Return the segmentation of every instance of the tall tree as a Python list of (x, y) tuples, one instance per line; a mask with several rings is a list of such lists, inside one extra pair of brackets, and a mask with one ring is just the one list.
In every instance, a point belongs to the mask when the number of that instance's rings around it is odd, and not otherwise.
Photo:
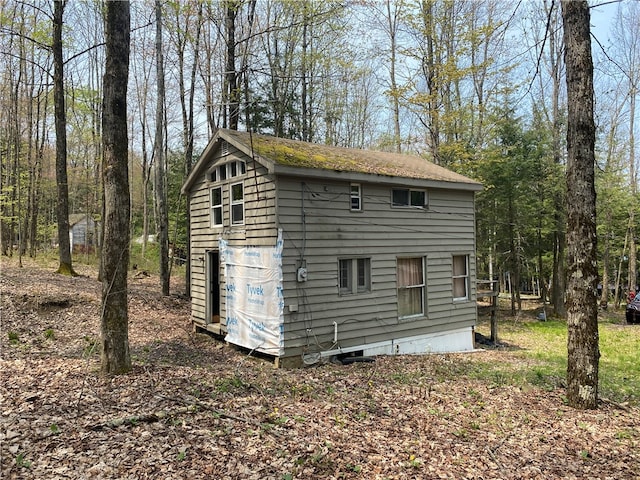
[[(193, 164), (194, 140), (194, 104), (196, 88), (196, 76), (199, 66), (199, 56), (204, 18), (203, 5), (200, 1), (196, 7), (191, 4), (174, 4), (173, 42), (178, 59), (178, 78), (182, 119), (182, 130), (184, 154), (182, 181), (189, 175)], [(190, 254), (190, 213), (189, 208), (185, 208), (187, 237), (186, 248), (186, 292), (188, 297), (190, 293), (190, 273), (191, 269)], [(188, 45), (191, 45), (192, 53), (192, 61), (190, 73), (187, 83), (186, 77), (185, 54)]]
[(162, 295), (169, 295), (170, 287), (168, 252), (168, 210), (166, 194), (165, 156), (164, 152), (165, 144), (164, 140), (165, 114), (164, 108), (165, 98), (164, 65), (162, 42), (163, 38), (162, 31), (162, 9), (160, 0), (156, 0), (155, 4), (156, 24), (156, 42), (155, 46), (156, 56), (156, 70), (157, 92), (154, 158), (155, 165), (156, 227), (157, 239), (159, 247), (160, 277)]
[(122, 374), (132, 369), (128, 337), (128, 314), (127, 275), (130, 252), (130, 238), (129, 234), (130, 210), (128, 168), (127, 95), (130, 41), (130, 5), (128, 1), (106, 1), (105, 39), (106, 43), (106, 62), (103, 88), (104, 92), (102, 125), (103, 133), (103, 163), (104, 203), (103, 257), (101, 266), (102, 292), (101, 336), (102, 342), (101, 370), (105, 374)]
[(628, 153), (629, 190), (632, 196), (632, 201), (629, 205), (628, 214), (628, 238), (629, 246), (627, 283), (629, 292), (635, 292), (637, 286), (637, 235), (638, 221), (636, 212), (639, 207), (638, 190), (638, 184), (635, 135), (636, 129), (636, 109), (638, 96), (640, 92), (640, 5), (636, 2), (631, 2), (619, 6), (612, 36), (615, 43), (618, 47), (616, 62), (617, 66), (622, 69), (626, 82), (629, 118)]
[(54, 62), (54, 97), (56, 144), (56, 180), (58, 193), (57, 206), (58, 239), (59, 251), (59, 264), (58, 273), (69, 275), (76, 275), (72, 266), (72, 262), (69, 233), (69, 203), (67, 165), (67, 152), (66, 113), (64, 93), (64, 67), (62, 37), (63, 16), (66, 0), (54, 0), (53, 37), (52, 47)]
[(236, 131), (238, 127), (239, 111), (240, 103), (238, 83), (238, 73), (236, 70), (236, 20), (238, 12), (241, 7), (241, 0), (225, 0), (225, 22), (226, 44), (226, 66), (223, 99), (225, 106), (223, 121), (223, 126)]
[(598, 396), (599, 346), (597, 314), (597, 292), (598, 274), (596, 258), (596, 199), (594, 174), (595, 152), (595, 128), (593, 112), (593, 66), (591, 52), (589, 5), (586, 0), (561, 0), (564, 31), (566, 75), (568, 107), (567, 130), (567, 215), (568, 219), (567, 240), (568, 297), (567, 302), (568, 344), (567, 395), (569, 404), (575, 408), (590, 409), (597, 408)]
[[(552, 103), (550, 115), (551, 119), (553, 140), (552, 145), (554, 162), (557, 166), (562, 164), (563, 158), (561, 151), (561, 138), (562, 122), (560, 116), (561, 59), (563, 50), (563, 46), (557, 37), (558, 24), (557, 11), (554, 0), (546, 13), (548, 19), (546, 33), (549, 38), (549, 53), (548, 57), (552, 86)], [(566, 316), (565, 295), (565, 256), (566, 234), (566, 202), (564, 189), (556, 188), (554, 192), (554, 217), (555, 221), (552, 276), (551, 297), (555, 314), (562, 317)], [(548, 9), (545, 1), (545, 11)]]

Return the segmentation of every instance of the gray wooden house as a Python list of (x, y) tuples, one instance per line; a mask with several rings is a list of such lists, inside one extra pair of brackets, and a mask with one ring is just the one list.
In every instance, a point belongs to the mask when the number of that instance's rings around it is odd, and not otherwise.
[(209, 142), (181, 190), (189, 197), (192, 319), (197, 328), (224, 335), (229, 342), (276, 357), (280, 365), (312, 364), (324, 357), (345, 353), (369, 355), (459, 351), (473, 349), (473, 329), (476, 321), (475, 284), (475, 223), (474, 194), (482, 188), (479, 183), (420, 158), (407, 155), (334, 147), (222, 129)]

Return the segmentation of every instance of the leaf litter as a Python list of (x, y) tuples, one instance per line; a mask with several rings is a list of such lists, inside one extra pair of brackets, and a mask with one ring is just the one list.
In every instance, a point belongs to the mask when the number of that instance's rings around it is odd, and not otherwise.
[(499, 382), (488, 383), (460, 374), (475, 362), (519, 362), (507, 351), (487, 350), (470, 354), (380, 357), (374, 362), (344, 366), (331, 363), (299, 370), (278, 370), (266, 359), (254, 358), (224, 342), (192, 330), (182, 279), (174, 280), (171, 297), (161, 297), (156, 276), (129, 278), (129, 336), (134, 368), (129, 374), (108, 378), (100, 376), (98, 353), (100, 289), (93, 267), (75, 266), (81, 277), (64, 277), (31, 262), (21, 269), (13, 259), (2, 259), (0, 274), (1, 355), (0, 364), (0, 450), (2, 479), (381, 479), (640, 479), (640, 409), (603, 403), (597, 411), (576, 411), (564, 405), (564, 388), (547, 389)]

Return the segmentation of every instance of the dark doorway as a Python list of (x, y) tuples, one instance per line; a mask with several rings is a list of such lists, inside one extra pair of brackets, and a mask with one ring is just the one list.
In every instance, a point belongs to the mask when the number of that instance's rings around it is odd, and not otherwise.
[(207, 252), (207, 323), (220, 323), (220, 259), (218, 250), (212, 250)]

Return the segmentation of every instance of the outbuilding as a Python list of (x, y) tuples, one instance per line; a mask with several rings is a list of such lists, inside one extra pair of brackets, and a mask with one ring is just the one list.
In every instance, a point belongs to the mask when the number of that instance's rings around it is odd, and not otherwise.
[(197, 328), (225, 336), (228, 342), (275, 357), (278, 365), (291, 366), (316, 363), (325, 357), (347, 354), (357, 355), (408, 354), (472, 350), (474, 342), (473, 328), (477, 319), (475, 297), (475, 193), (482, 188), (480, 183), (416, 156), (367, 150), (341, 148), (224, 129), (217, 130), (181, 189), (189, 198), (192, 321)]
[(92, 253), (97, 245), (96, 239), (97, 237), (98, 224), (91, 215), (83, 214), (71, 214), (69, 217), (69, 231), (70, 245), (72, 253)]

